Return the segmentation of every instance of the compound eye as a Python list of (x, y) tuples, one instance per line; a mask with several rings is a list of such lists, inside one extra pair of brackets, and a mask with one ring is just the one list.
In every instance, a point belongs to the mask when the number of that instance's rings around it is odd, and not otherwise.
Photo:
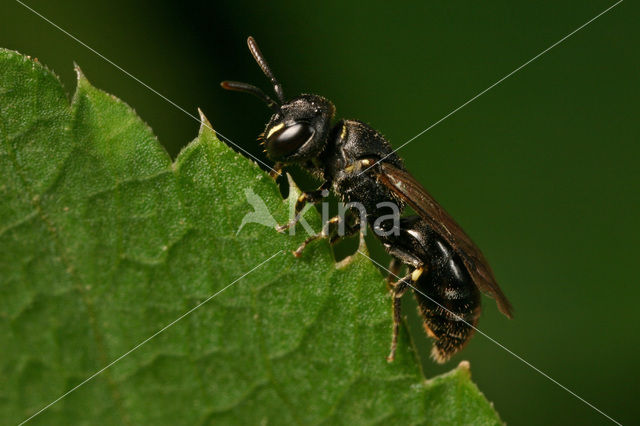
[(298, 149), (313, 137), (315, 131), (308, 123), (296, 123), (294, 124), (277, 130), (268, 136), (267, 141), (267, 149), (271, 157), (278, 157), (285, 156), (292, 153)]

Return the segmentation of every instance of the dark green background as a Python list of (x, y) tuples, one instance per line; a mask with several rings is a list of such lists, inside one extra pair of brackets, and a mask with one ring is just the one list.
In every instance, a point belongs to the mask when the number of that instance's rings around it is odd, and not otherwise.
[[(483, 249), (517, 312), (514, 321), (505, 320), (487, 298), (480, 329), (623, 424), (637, 419), (640, 338), (638, 334), (640, 290), (637, 268), (640, 238), (640, 179), (637, 162), (640, 153), (637, 115), (640, 108), (638, 6), (626, 1), (399, 151), (411, 171), (458, 220)], [(614, 3), (610, 1), (566, 2), (459, 2), (427, 5), (368, 2), (365, 7), (335, 1), (304, 5), (291, 1), (274, 4), (231, 2), (96, 1), (92, 2), (25, 0), (28, 4), (193, 114), (201, 107), (218, 131), (259, 156), (256, 139), (269, 113), (255, 99), (219, 90), (218, 82), (226, 78), (268, 85), (246, 50), (245, 37), (254, 34), (289, 95), (308, 90), (334, 100), (339, 116), (362, 119), (384, 133), (397, 147)], [(12, 0), (4, 0), (1, 6), (0, 45), (36, 57), (59, 74), (71, 95), (76, 85), (71, 62), (76, 61), (94, 85), (122, 98), (137, 110), (173, 155), (197, 133), (198, 123)], [(603, 424), (605, 418), (479, 334), (460, 357), (441, 368), (428, 360), (428, 341), (416, 333), (424, 353), (425, 373), (429, 376), (453, 367), (460, 359), (470, 359), (474, 379), (509, 424)]]

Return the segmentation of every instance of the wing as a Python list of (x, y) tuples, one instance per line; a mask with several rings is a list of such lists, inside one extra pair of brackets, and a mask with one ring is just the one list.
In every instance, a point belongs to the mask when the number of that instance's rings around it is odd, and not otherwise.
[(411, 174), (388, 163), (380, 163), (381, 171), (376, 178), (413, 208), (424, 220), (460, 254), (472, 278), (480, 290), (488, 294), (496, 300), (499, 310), (508, 317), (512, 318), (512, 307), (497, 283), (492, 270), (479, 248), (473, 242), (470, 238), (455, 221)]

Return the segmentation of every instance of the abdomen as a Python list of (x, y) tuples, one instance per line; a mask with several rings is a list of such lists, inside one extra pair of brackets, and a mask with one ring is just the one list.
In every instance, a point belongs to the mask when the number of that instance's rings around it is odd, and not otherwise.
[(444, 362), (465, 346), (474, 333), (481, 310), (481, 301), (480, 292), (468, 273), (461, 258), (441, 239), (432, 233), (427, 244), (425, 264), (426, 270), (415, 284), (418, 291), (414, 291), (427, 334), (436, 339), (432, 351), (432, 357), (439, 362)]

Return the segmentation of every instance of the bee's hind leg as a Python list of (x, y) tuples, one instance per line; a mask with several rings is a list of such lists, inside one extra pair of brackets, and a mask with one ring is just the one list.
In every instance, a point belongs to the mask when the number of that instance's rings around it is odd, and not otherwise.
[(392, 298), (393, 326), (391, 346), (390, 352), (387, 358), (387, 362), (393, 362), (395, 358), (395, 355), (398, 339), (399, 330), (402, 318), (401, 315), (401, 298), (408, 288), (410, 283), (412, 274), (410, 273), (396, 282), (391, 282), (388, 278), (388, 284), (391, 286)]

